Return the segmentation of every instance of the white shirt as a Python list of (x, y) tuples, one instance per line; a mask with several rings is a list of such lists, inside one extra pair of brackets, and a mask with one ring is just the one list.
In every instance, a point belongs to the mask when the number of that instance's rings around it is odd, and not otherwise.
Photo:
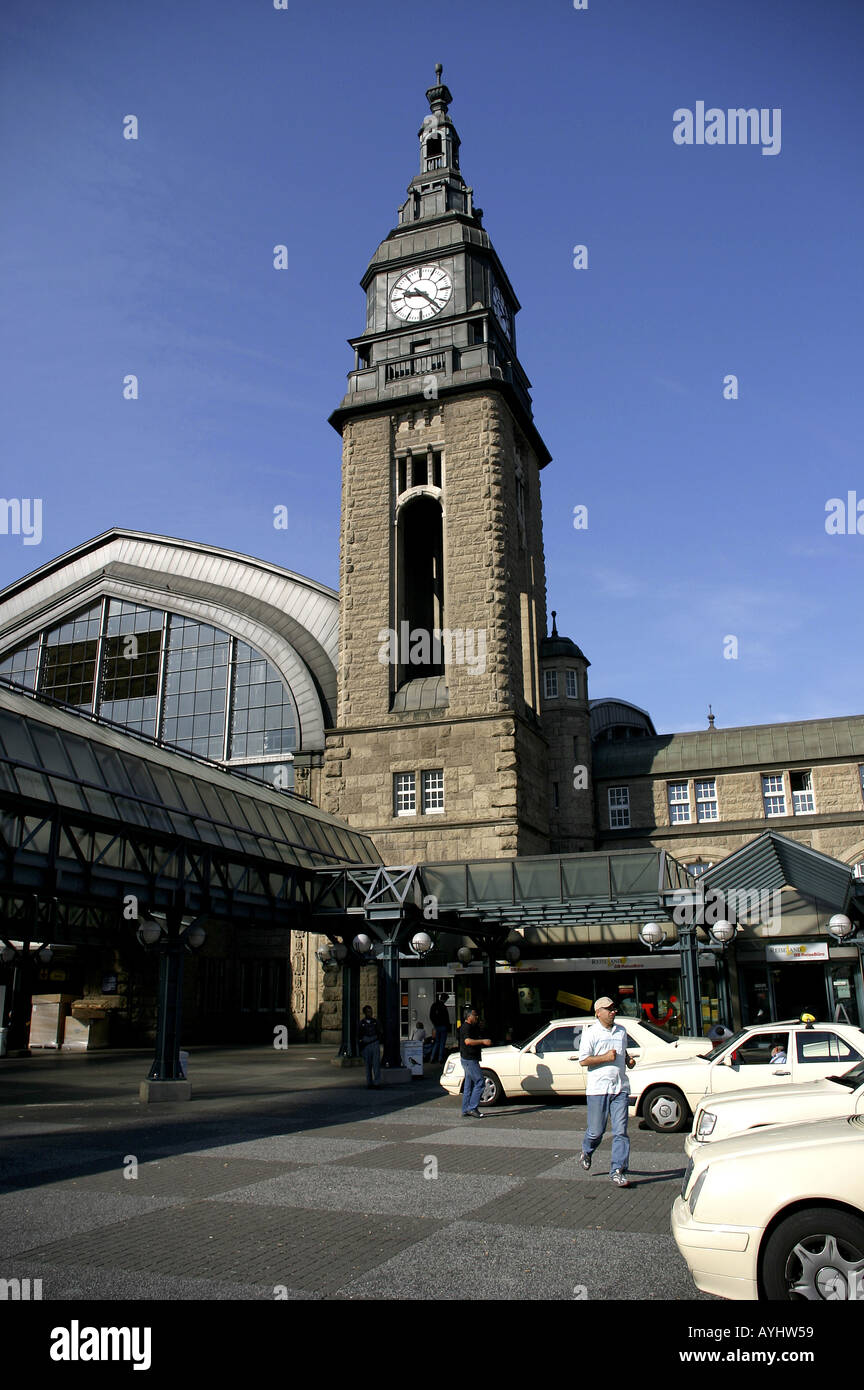
[(581, 1035), (579, 1053), (580, 1062), (589, 1057), (601, 1055), (615, 1048), (616, 1058), (614, 1062), (586, 1069), (586, 1091), (587, 1095), (611, 1094), (629, 1094), (630, 1090), (626, 1066), (627, 1054), (626, 1050), (627, 1036), (625, 1028), (615, 1023), (608, 1030), (598, 1020), (584, 1028)]

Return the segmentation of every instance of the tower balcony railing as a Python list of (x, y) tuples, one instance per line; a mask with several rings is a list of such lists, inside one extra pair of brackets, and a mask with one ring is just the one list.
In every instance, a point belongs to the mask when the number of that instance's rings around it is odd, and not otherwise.
[(449, 359), (453, 350), (442, 350), (434, 352), (402, 358), (384, 363), (386, 384), (415, 375), (427, 375), (432, 373), (447, 372), (450, 367)]
[(425, 389), (425, 378), (432, 376), (443, 378), (440, 385), (455, 385), (492, 378), (508, 382), (524, 400), (526, 408), (530, 411), (530, 400), (528, 383), (517, 361), (503, 358), (493, 342), (482, 342), (462, 347), (451, 346), (420, 354), (388, 359), (370, 366), (361, 366), (348, 374), (349, 397), (360, 393), (393, 394), (414, 394)]

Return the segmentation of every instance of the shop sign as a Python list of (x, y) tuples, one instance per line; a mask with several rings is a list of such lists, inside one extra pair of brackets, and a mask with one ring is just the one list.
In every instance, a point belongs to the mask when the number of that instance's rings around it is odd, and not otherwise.
[(804, 961), (829, 960), (828, 943), (774, 943), (765, 946), (765, 960), (770, 961)]

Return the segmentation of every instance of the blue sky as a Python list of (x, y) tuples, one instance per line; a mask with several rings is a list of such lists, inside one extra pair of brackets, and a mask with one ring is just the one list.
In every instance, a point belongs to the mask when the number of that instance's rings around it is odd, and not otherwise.
[[(271, 0), (6, 1), (0, 16), (0, 175), (5, 193), (0, 239), (5, 294), (0, 429), (5, 497), (43, 498), (42, 544), (0, 534), (0, 583), (5, 584), (113, 524), (203, 541), (263, 557), (337, 585), (341, 444), (326, 420), (341, 398), (353, 358), (345, 343), (365, 322), (360, 278), (417, 168), (417, 136), (437, 60), (452, 91), (464, 172), (523, 307), (517, 321), (519, 356), (533, 384), (536, 422), (554, 458), (542, 476), (549, 607), (591, 660), (591, 695), (619, 694), (649, 709), (661, 731), (704, 727), (709, 700), (721, 726), (861, 713), (864, 535), (826, 535), (826, 501), (864, 490), (861, 444), (862, 49), (864, 10), (855, 0), (641, 0), (592, 0), (578, 13), (570, 0), (300, 4), (276, 11)], [(674, 144), (673, 111), (697, 105), (782, 110), (782, 148), (773, 157), (752, 146)], [(274, 271), (272, 247), (288, 246), (290, 270)], [(126, 373), (139, 376), (139, 400), (122, 399)], [(573, 245), (588, 245), (588, 270), (572, 268)], [(138, 116), (139, 139), (123, 140), (123, 116)], [(725, 375), (739, 377), (739, 399), (723, 399)], [(573, 530), (572, 511), (588, 506), (588, 530)], [(289, 507), (288, 530), (272, 527), (277, 505)], [(738, 638), (738, 659), (724, 659), (728, 635)]]

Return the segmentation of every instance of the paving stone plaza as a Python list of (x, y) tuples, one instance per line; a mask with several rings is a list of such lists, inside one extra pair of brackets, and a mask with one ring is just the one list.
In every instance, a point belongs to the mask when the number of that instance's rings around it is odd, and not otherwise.
[(631, 1190), (619, 1191), (608, 1182), (608, 1140), (600, 1147), (590, 1176), (578, 1169), (577, 1155), (586, 1115), (583, 1103), (517, 1103), (489, 1112), (481, 1123), (460, 1118), (459, 1103), (443, 1094), (431, 1067), (424, 1080), (367, 1093), (358, 1070), (331, 1066), (332, 1049), (313, 1045), (282, 1052), (267, 1048), (201, 1049), (190, 1058), (191, 1104), (140, 1107), (136, 1087), (150, 1060), (144, 1052), (34, 1057), (5, 1063), (6, 1104), (0, 1126), (0, 1214), (6, 1279), (41, 1279), (43, 1300), (355, 1300), (552, 1299), (713, 1300), (697, 1293), (671, 1236), (668, 1216), (684, 1170), (682, 1136), (658, 1136), (632, 1123)]

